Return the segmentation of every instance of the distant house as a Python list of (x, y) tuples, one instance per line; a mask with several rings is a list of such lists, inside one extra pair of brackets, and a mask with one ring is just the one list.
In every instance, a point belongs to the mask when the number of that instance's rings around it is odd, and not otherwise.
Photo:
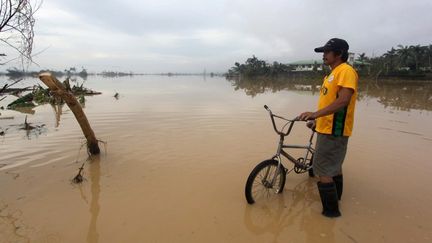
[(293, 66), (293, 71), (314, 71), (314, 70), (318, 71), (322, 71), (323, 69), (323, 61), (321, 60), (301, 60), (303, 61), (298, 61), (287, 64), (290, 65), (292, 68)]
[(357, 67), (361, 68), (371, 66), (372, 64), (368, 62), (360, 60), (355, 60), (354, 63), (354, 67), (356, 67), (357, 69)]
[[(298, 61), (287, 64), (293, 67), (293, 71), (299, 72), (304, 71), (322, 71), (323, 69), (323, 60), (300, 60), (302, 61)], [(366, 68), (369, 69), (371, 65), (370, 63), (363, 61), (359, 60), (355, 60), (355, 53), (349, 52), (349, 54), (347, 62), (351, 65), (358, 70), (362, 70)]]

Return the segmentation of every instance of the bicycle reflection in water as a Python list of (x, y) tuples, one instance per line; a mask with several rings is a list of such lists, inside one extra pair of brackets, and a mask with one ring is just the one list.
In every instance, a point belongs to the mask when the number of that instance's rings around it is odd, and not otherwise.
[[(278, 242), (279, 236), (283, 235), (286, 242), (285, 236), (288, 236), (290, 242), (334, 242), (334, 232), (335, 221), (329, 220), (320, 216), (318, 212), (320, 203), (319, 195), (316, 192), (316, 181), (311, 179), (301, 180), (293, 189), (285, 188), (285, 192), (277, 197), (272, 197), (272, 200), (256, 203), (252, 206), (246, 204), (244, 215), (244, 224), (249, 231), (257, 235), (273, 234), (273, 242)], [(316, 207), (312, 206), (316, 203)]]

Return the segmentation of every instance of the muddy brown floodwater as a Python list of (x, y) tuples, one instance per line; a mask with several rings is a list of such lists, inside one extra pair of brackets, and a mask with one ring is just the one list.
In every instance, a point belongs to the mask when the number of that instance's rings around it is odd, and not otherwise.
[[(314, 110), (319, 95), (309, 90), (309, 86), (271, 87), (260, 88), (250, 84), (229, 82), (222, 78), (139, 76), (135, 77), (106, 79), (91, 76), (85, 85), (95, 90), (102, 91), (103, 95), (87, 98), (85, 110), (98, 138), (108, 142), (101, 155), (87, 162), (84, 171), (85, 181), (78, 186), (70, 182), (86, 158), (85, 151), (78, 151), (84, 139), (71, 111), (66, 107), (39, 106), (28, 115), (28, 120), (36, 125), (45, 124), (43, 129), (27, 133), (14, 126), (23, 122), (26, 114), (10, 111), (2, 111), (2, 116), (14, 116), (11, 120), (0, 120), (0, 128), (7, 129), (4, 136), (0, 136), (0, 242), (432, 242), (432, 180), (430, 174), (432, 170), (432, 95), (430, 86), (362, 85), (357, 108), (354, 133), (349, 143), (349, 150), (344, 166), (345, 183), (341, 209), (343, 216), (337, 219), (327, 219), (320, 215), (321, 205), (314, 180), (303, 174), (288, 174), (285, 191), (273, 200), (252, 206), (247, 204), (244, 195), (244, 187), (247, 176), (257, 163), (272, 156), (275, 151), (277, 139), (263, 105), (267, 104), (276, 113), (292, 118), (304, 110)], [(297, 143), (305, 142), (310, 132), (300, 123), (287, 141)], [(120, 95), (119, 100), (112, 97), (117, 91)]]

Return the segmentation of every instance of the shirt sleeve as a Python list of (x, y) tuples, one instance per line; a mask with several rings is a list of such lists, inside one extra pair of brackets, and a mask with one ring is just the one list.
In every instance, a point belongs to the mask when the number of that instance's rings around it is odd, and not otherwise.
[(342, 87), (349, 88), (354, 89), (352, 90), (357, 90), (357, 85), (358, 77), (356, 72), (352, 69), (347, 69), (340, 72), (337, 85)]

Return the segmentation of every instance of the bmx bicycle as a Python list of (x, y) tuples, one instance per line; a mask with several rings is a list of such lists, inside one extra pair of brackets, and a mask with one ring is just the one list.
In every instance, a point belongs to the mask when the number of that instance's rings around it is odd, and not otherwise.
[[(270, 159), (260, 162), (251, 172), (247, 180), (245, 188), (245, 193), (246, 199), (249, 204), (253, 204), (258, 200), (265, 200), (273, 195), (282, 193), (286, 179), (286, 175), (293, 171), (298, 174), (308, 172), (310, 177), (314, 177), (313, 169), (312, 168), (314, 152), (313, 143), (313, 139), (316, 132), (313, 128), (309, 141), (307, 145), (292, 145), (284, 143), (285, 138), (290, 134), (295, 122), (301, 121), (297, 119), (289, 119), (273, 114), (267, 105), (263, 106), (269, 113), (274, 130), (279, 136), (279, 140), (276, 154)], [(305, 150), (305, 157), (295, 158), (283, 149), (301, 149)], [(282, 162), (282, 156), (292, 163), (294, 165), (290, 169), (284, 166)], [(275, 122), (275, 118), (280, 119), (285, 123), (279, 131)]]

